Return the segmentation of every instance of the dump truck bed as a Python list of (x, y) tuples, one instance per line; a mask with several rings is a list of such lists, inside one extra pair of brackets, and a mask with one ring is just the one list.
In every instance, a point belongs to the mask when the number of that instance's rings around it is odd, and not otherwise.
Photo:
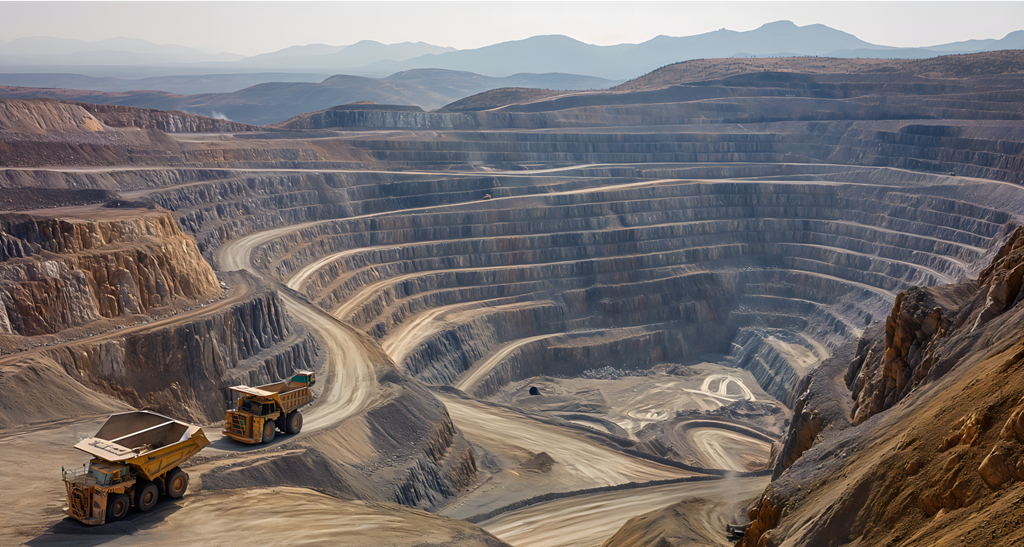
[(301, 387), (289, 387), (286, 381), (257, 387), (250, 387), (243, 385), (231, 387), (230, 390), (261, 399), (270, 399), (276, 402), (282, 411), (286, 413), (313, 401), (313, 397), (311, 389), (305, 386)]
[(188, 424), (149, 411), (138, 411), (112, 415), (93, 438), (86, 439), (76, 444), (75, 447), (105, 461), (121, 463), (135, 467), (149, 480), (153, 480), (165, 472), (183, 463), (210, 443), (200, 427)]

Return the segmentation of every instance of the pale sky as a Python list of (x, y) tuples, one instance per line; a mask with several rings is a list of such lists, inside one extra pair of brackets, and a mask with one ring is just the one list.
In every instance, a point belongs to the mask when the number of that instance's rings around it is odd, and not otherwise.
[(855, 1), (751, 2), (618, 2), (570, 1), (566, 2), (432, 1), (398, 2), (156, 2), (142, 1), (100, 2), (0, 1), (0, 41), (29, 36), (51, 36), (95, 41), (118, 36), (189, 46), (211, 53), (226, 52), (248, 55), (275, 51), (293, 45), (315, 44), (346, 45), (365, 39), (388, 43), (419, 41), (465, 49), (545, 34), (563, 34), (591, 44), (639, 43), (659, 35), (686, 36), (725, 28), (742, 32), (776, 20), (790, 20), (799, 25), (819, 23), (847, 32), (869, 42), (889, 46), (925, 46), (970, 39), (1001, 38), (1011, 31), (1024, 29), (1024, 2), (883, 2)]

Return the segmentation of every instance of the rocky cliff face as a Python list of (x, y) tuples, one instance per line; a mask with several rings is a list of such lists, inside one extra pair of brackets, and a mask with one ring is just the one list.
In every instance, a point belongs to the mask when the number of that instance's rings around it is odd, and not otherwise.
[(99, 221), (25, 217), (7, 217), (2, 221), (5, 259), (0, 265), (0, 297), (4, 304), (0, 324), (3, 333), (29, 336), (54, 333), (99, 319), (142, 314), (174, 304), (176, 300), (206, 301), (220, 294), (221, 289), (211, 268), (202, 258), (193, 240), (182, 233), (169, 212), (152, 212), (143, 215)]
[[(887, 322), (869, 330), (857, 347), (852, 345), (815, 370), (802, 385), (804, 409), (815, 408), (808, 416), (795, 416), (776, 465), (775, 481), (750, 516), (754, 522), (741, 545), (812, 545), (839, 544), (876, 545), (896, 541), (903, 545), (947, 545), (984, 541), (1010, 545), (1022, 539), (1012, 506), (1020, 495), (1024, 452), (1019, 431), (1023, 385), (1019, 377), (1024, 356), (1020, 327), (1024, 314), (1014, 273), (1024, 254), (1024, 229), (1016, 229), (978, 278), (955, 287), (915, 288), (901, 294)], [(883, 397), (891, 401), (872, 413), (865, 411)], [(850, 381), (850, 392), (842, 399), (844, 378)], [(848, 368), (841, 361), (852, 356)]]
[(108, 126), (113, 127), (131, 127), (157, 130), (168, 133), (203, 133), (250, 132), (261, 130), (258, 126), (195, 115), (177, 111), (167, 111), (115, 105), (107, 105), (83, 103), (68, 103), (80, 106)]
[[(179, 320), (166, 320), (153, 326), (140, 325), (111, 333), (38, 350), (40, 363), (50, 363), (54, 366), (24, 367), (19, 365), (3, 369), (10, 381), (22, 381), (34, 374), (45, 384), (67, 378), (138, 408), (145, 407), (181, 419), (208, 423), (222, 419), (227, 387), (238, 383), (261, 384), (290, 377), (295, 370), (316, 368), (318, 347), (316, 340), (302, 329), (290, 325), (275, 290), (240, 277), (236, 282), (251, 284), (252, 294), (218, 311), (193, 313)], [(41, 412), (39, 417), (62, 418), (79, 415), (83, 409), (73, 410), (64, 416), (56, 406), (50, 413)], [(12, 398), (12, 413), (19, 398), (32, 407), (36, 389)], [(70, 390), (69, 399), (91, 401), (94, 396), (78, 395), (79, 390)], [(26, 362), (26, 357), (18, 355), (17, 363)]]

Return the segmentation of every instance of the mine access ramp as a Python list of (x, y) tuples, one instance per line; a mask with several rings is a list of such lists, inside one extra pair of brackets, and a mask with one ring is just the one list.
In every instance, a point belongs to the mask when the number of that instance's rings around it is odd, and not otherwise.
[(137, 411), (111, 415), (94, 437), (79, 442), (74, 447), (95, 457), (81, 468), (62, 471), (67, 493), (66, 514), (88, 525), (98, 525), (122, 519), (132, 506), (143, 512), (152, 509), (161, 495), (174, 499), (182, 497), (187, 489), (189, 476), (178, 467), (210, 443), (201, 428), (150, 411)]
[(302, 416), (298, 409), (312, 402), (314, 398), (310, 387), (315, 384), (315, 373), (308, 371), (300, 371), (289, 380), (253, 387), (241, 385), (228, 388), (237, 397), (233, 402), (233, 407), (227, 411), (223, 434), (235, 440), (247, 443), (267, 443), (273, 440), (278, 429), (289, 434), (299, 433), (302, 426)]

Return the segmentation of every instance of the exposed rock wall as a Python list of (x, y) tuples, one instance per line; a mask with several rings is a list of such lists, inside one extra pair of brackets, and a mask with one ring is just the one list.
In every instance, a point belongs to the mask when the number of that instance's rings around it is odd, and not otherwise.
[[(978, 276), (977, 287), (984, 295), (984, 303), (979, 305), (979, 297), (974, 294), (975, 287), (970, 285), (946, 288), (912, 288), (898, 295), (891, 315), (886, 319), (884, 347), (851, 363), (847, 379), (856, 400), (854, 422), (860, 423), (877, 413), (889, 408), (905, 396), (914, 387), (927, 379), (937, 361), (944, 357), (938, 343), (952, 328), (961, 327), (965, 317), (980, 306), (973, 325), (975, 329), (1001, 314), (1021, 300), (1021, 291), (1024, 268), (1020, 257), (1024, 242), (1024, 229), (1018, 228), (1001, 248), (990, 265)], [(973, 298), (975, 304), (967, 306)]]
[(80, 106), (105, 124), (111, 127), (133, 127), (158, 130), (168, 133), (213, 133), (257, 131), (262, 130), (258, 126), (195, 115), (177, 111), (166, 111), (116, 105), (77, 103), (68, 103)]
[(429, 384), (438, 385), (448, 385), (454, 383), (460, 374), (467, 370), (475, 363), (499, 348), (502, 344), (548, 332), (550, 328), (559, 326), (563, 312), (560, 307), (549, 301), (544, 302), (517, 304), (483, 308), (469, 318), (449, 317), (445, 319), (451, 326), (443, 329), (417, 345), (400, 364), (405, 371)]
[[(992, 542), (1012, 545), (1022, 538), (1013, 524), (1018, 517), (1012, 508), (1018, 496), (1010, 485), (1024, 478), (1024, 452), (1020, 425), (1024, 355), (1020, 326), (1024, 318), (1023, 298), (1014, 293), (1014, 273), (1024, 254), (1024, 228), (1008, 236), (978, 279), (953, 286), (911, 289), (901, 294), (888, 321), (871, 326), (856, 346), (850, 344), (800, 383), (802, 412), (796, 414), (775, 463), (774, 481), (750, 516), (754, 520), (742, 545), (820, 545), (829, 542), (835, 530), (843, 530), (845, 540), (877, 545), (897, 540), (906, 545), (935, 545), (953, 536), (964, 543)], [(866, 418), (862, 394), (873, 389), (882, 390), (892, 402)], [(844, 383), (849, 383), (851, 392), (843, 397)], [(940, 518), (945, 514), (961, 515), (956, 519)]]
[[(180, 419), (208, 422), (222, 420), (225, 400), (223, 390), (242, 374), (258, 380), (276, 380), (289, 375), (292, 370), (309, 367), (311, 354), (316, 351), (315, 343), (306, 336), (293, 336), (276, 291), (262, 286), (252, 296), (221, 312), (214, 312), (159, 328), (137, 329), (121, 337), (106, 337), (97, 341), (89, 340), (44, 351), (48, 356), (59, 364), (72, 378), (140, 408), (147, 407)], [(289, 339), (295, 349), (257, 360), (270, 361), (252, 372), (246, 371), (245, 362)]]
[(70, 327), (79, 326), (99, 318), (148, 313), (152, 309), (170, 305), (176, 299), (205, 301), (220, 294), (221, 290), (211, 268), (202, 258), (194, 241), (180, 231), (170, 214), (164, 212), (107, 221), (80, 221), (24, 217), (8, 217), (3, 223), (8, 259), (0, 264), (0, 297), (3, 301), (7, 322), (0, 321), (5, 334), (33, 335), (55, 333)]
[[(714, 111), (685, 112), (693, 105), (681, 104), (634, 106), (632, 111), (657, 112), (652, 120), (650, 115), (615, 117), (617, 107), (578, 114), (585, 119), (592, 118), (602, 122), (584, 122), (579, 125), (642, 126), (672, 125), (676, 131), (614, 132), (604, 130), (516, 131), (507, 130), (575, 126), (561, 120), (484, 124), (480, 128), (504, 130), (500, 132), (478, 131), (451, 134), (443, 140), (353, 138), (347, 142), (381, 161), (432, 164), (461, 164), (480, 162), (500, 165), (542, 162), (551, 163), (716, 162), (825, 163), (889, 167), (1023, 183), (1024, 162), (1020, 124), (1002, 116), (987, 121), (948, 119), (933, 121), (920, 118), (949, 118), (940, 112), (906, 112), (915, 109), (914, 105), (894, 106), (884, 111), (867, 110), (830, 112), (831, 104), (789, 104), (777, 115), (756, 115), (763, 106), (760, 99), (750, 104), (737, 106), (745, 115), (722, 118)], [(508, 113), (503, 116), (565, 116), (572, 110), (553, 113), (521, 114)], [(821, 121), (807, 122), (807, 111), (821, 109)], [(463, 116), (452, 114), (422, 114), (418, 116)], [(724, 125), (719, 127), (705, 125), (713, 120)], [(780, 106), (790, 100), (778, 99)]]

